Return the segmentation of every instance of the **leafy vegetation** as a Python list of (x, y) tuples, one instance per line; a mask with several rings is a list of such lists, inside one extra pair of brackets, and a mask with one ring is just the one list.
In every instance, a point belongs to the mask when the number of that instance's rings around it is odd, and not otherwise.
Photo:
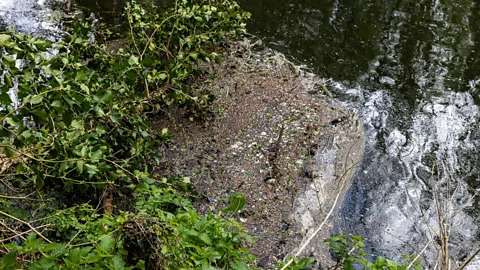
[(378, 256), (373, 263), (366, 259), (367, 255), (364, 250), (365, 246), (360, 236), (350, 235), (348, 237), (344, 235), (339, 236), (334, 236), (324, 241), (330, 244), (329, 245), (337, 260), (337, 264), (336, 269), (341, 268), (347, 270), (353, 270), (355, 264), (362, 267), (363, 269), (380, 270), (386, 269), (391, 270), (403, 270), (412, 269), (421, 270), (421, 262), (414, 257), (404, 256), (408, 263), (402, 264), (383, 258), (385, 257)]
[[(336, 269), (353, 270), (357, 269), (382, 270), (406, 270), (410, 269), (421, 270), (421, 261), (414, 257), (409, 256), (405, 256), (406, 261), (403, 265), (380, 256), (376, 257), (375, 261), (371, 262), (367, 257), (372, 257), (365, 253), (364, 248), (365, 246), (360, 236), (352, 235), (347, 236), (343, 235), (330, 237), (324, 241), (328, 243), (332, 253), (337, 263), (332, 269), (338, 270)], [(299, 261), (295, 260), (285, 269), (294, 270), (312, 269), (319, 264), (314, 260), (310, 258), (301, 258)], [(277, 265), (277, 269), (282, 269), (292, 257), (290, 257)]]
[[(76, 22), (71, 26), (69, 35), (55, 43), (44, 38), (10, 32), (0, 33), (2, 84), (0, 88), (0, 191), (0, 230), (2, 234), (0, 241), (0, 269), (251, 269), (255, 259), (244, 246), (253, 240), (234, 219), (211, 213), (200, 215), (192, 205), (190, 196), (194, 194), (188, 179), (180, 177), (168, 179), (155, 174), (153, 168), (159, 160), (155, 150), (160, 144), (168, 143), (170, 136), (167, 129), (156, 131), (150, 126), (149, 117), (166, 106), (174, 104), (184, 106), (194, 111), (203, 111), (214, 98), (207, 89), (192, 89), (188, 82), (202, 73), (197, 62), (220, 61), (214, 48), (226, 39), (245, 33), (245, 20), (250, 16), (233, 1), (178, 0), (171, 10), (160, 12), (155, 7), (126, 3), (125, 19), (128, 24), (125, 37), (116, 41), (122, 45), (114, 49), (108, 31), (94, 30), (88, 22)], [(364, 259), (363, 244), (359, 238), (336, 237), (328, 240), (339, 261), (338, 267), (352, 269), (354, 263), (360, 263), (371, 269), (407, 269), (403, 266), (381, 258), (373, 264)], [(247, 203), (241, 194), (235, 193), (228, 198), (230, 203), (221, 212), (236, 213)], [(306, 258), (292, 264), (288, 269), (307, 269), (316, 263)], [(113, 192), (128, 204), (114, 208), (112, 200)]]
[[(0, 134), (2, 194), (0, 205), (2, 236), (0, 250), (4, 255), (0, 262), (0, 269), (74, 269), (208, 269), (221, 268), (244, 269), (254, 260), (243, 245), (252, 240), (235, 221), (213, 214), (199, 215), (191, 205), (189, 183), (182, 178), (166, 179), (153, 174), (153, 165), (159, 160), (155, 150), (161, 143), (168, 143), (169, 135), (167, 130), (152, 130), (148, 117), (166, 105), (186, 105), (193, 109), (203, 108), (213, 99), (208, 92), (188, 88), (188, 80), (202, 73), (195, 66), (198, 61), (218, 60), (218, 54), (208, 51), (226, 38), (243, 33), (248, 13), (241, 11), (237, 3), (229, 1), (212, 2), (207, 5), (202, 1), (178, 1), (170, 11), (158, 12), (153, 6), (143, 7), (133, 2), (127, 5), (125, 12), (128, 29), (123, 47), (114, 51), (109, 45), (107, 31), (94, 31), (87, 22), (78, 22), (71, 25), (70, 33), (57, 43), (38, 37), (10, 32), (0, 34), (2, 85), (0, 89), (1, 125)], [(136, 206), (113, 209), (111, 194), (116, 193)], [(240, 210), (237, 202), (234, 210)]]
[(59, 211), (46, 218), (46, 222), (56, 225), (56, 233), (51, 239), (69, 239), (68, 242), (57, 242), (51, 243), (31, 233), (22, 245), (12, 242), (2, 247), (9, 252), (2, 261), (3, 269), (14, 269), (18, 266), (14, 256), (33, 262), (26, 264), (31, 269), (58, 269), (62, 267), (66, 269), (80, 268), (85, 269), (191, 269), (195, 268), (206, 269), (224, 268), (237, 269), (248, 269), (247, 264), (254, 259), (243, 246), (242, 241), (251, 241), (250, 237), (242, 232), (243, 228), (232, 219), (226, 219), (214, 214), (198, 215), (189, 201), (171, 187), (143, 184), (135, 192), (137, 200), (134, 212), (122, 212), (116, 216), (99, 214), (90, 204), (84, 204)]

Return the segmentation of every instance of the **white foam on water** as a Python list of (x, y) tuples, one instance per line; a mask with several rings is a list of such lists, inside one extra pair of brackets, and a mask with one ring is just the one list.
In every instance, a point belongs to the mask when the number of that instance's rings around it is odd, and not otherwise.
[(33, 34), (44, 36), (59, 36), (62, 32), (58, 26), (58, 21), (56, 20), (54, 12), (51, 10), (50, 6), (56, 2), (61, 2), (61, 0), (54, 0), (50, 1), (44, 0), (0, 0), (0, 20), (7, 28), (15, 27), (16, 30), (22, 33)]
[[(465, 247), (475, 246), (477, 227), (473, 218), (464, 212), (464, 207), (471, 205), (468, 187), (456, 170), (463, 163), (457, 155), (458, 150), (477, 151), (474, 143), (470, 141), (470, 130), (475, 127), (480, 116), (479, 110), (468, 92), (443, 91), (441, 95), (431, 97), (419, 102), (414, 112), (408, 129), (399, 129), (395, 116), (391, 115), (391, 108), (395, 103), (386, 90), (366, 91), (359, 87), (349, 88), (338, 82), (330, 82), (337, 92), (341, 92), (352, 98), (348, 105), (358, 107), (364, 122), (367, 148), (375, 152), (381, 151), (380, 158), (374, 158), (371, 166), (366, 168), (361, 176), (363, 185), (371, 186), (367, 194), (369, 202), (366, 214), (362, 219), (364, 224), (363, 236), (369, 242), (374, 244), (376, 252), (395, 260), (400, 260), (404, 254), (418, 254), (428, 243), (429, 246), (424, 253), (423, 259), (434, 263), (436, 256), (436, 236), (439, 228), (437, 210), (431, 196), (436, 188), (443, 198), (443, 213), (446, 217), (451, 239), (451, 254), (457, 260), (465, 251)], [(440, 173), (432, 173), (432, 163), (439, 167)], [(380, 140), (384, 142), (384, 149), (380, 151), (378, 144)]]

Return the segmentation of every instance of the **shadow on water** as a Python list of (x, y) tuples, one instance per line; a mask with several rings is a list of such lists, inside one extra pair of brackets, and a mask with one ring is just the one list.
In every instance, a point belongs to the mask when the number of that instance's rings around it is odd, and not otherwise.
[[(252, 13), (252, 21), (248, 26), (250, 32), (259, 36), (270, 46), (308, 65), (317, 73), (328, 79), (329, 86), (340, 99), (350, 106), (359, 108), (364, 122), (367, 145), (365, 157), (341, 210), (342, 218), (336, 226), (345, 233), (361, 234), (374, 251), (397, 260), (404, 254), (418, 253), (429, 240), (435, 241), (432, 230), (437, 224), (432, 189), (436, 186), (451, 199), (448, 225), (451, 230), (451, 254), (457, 262), (463, 260), (478, 244), (477, 224), (480, 220), (480, 200), (468, 201), (475, 189), (479, 188), (480, 148), (479, 116), (480, 86), (480, 1), (462, 0), (363, 0), (238, 0), (242, 7)], [(119, 23), (115, 13), (120, 10), (124, 0), (106, 1), (77, 0), (78, 5), (95, 12), (111, 23)], [(427, 261), (434, 261), (435, 251), (432, 244), (425, 254)], [(444, 187), (455, 187), (455, 192)]]

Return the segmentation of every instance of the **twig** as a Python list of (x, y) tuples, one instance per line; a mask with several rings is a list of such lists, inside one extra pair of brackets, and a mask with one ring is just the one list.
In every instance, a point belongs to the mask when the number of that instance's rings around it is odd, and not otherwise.
[[(34, 230), (30, 229), (29, 230), (22, 232), (4, 239), (0, 240), (0, 243), (4, 244), (3, 243), (15, 238), (18, 237), (22, 238), (25, 242), (26, 239), (23, 237), (21, 236), (27, 234), (33, 231)], [(42, 225), (38, 227), (37, 228), (37, 229), (47, 227), (51, 225), (52, 224), (44, 224), (46, 225)]]
[(8, 214), (2, 211), (0, 211), (0, 214), (15, 220), (27, 226), (40, 236), (43, 239), (47, 242), (49, 243), (53, 243), (49, 239), (44, 236), (39, 232), (30, 224), (22, 220)]
[(476, 250), (475, 253), (470, 256), (460, 268), (457, 269), (460, 270), (461, 270), (465, 268), (474, 258), (474, 257), (480, 253), (480, 248)]
[(153, 32), (148, 38), (144, 48), (141, 54), (140, 55), (140, 59), (143, 59), (143, 57), (145, 53), (147, 48), (148, 48), (151, 41), (151, 40), (155, 34), (165, 22), (166, 22), (170, 19), (174, 17), (178, 16), (178, 14), (173, 14), (165, 19), (157, 26)]
[[(19, 237), (23, 240), (25, 241), (26, 240), (22, 235), (21, 237), (21, 233), (18, 233), (18, 232), (14, 230), (9, 227), (2, 221), (0, 224), (6, 228), (6, 229), (14, 234), (15, 235), (11, 237), (14, 237), (12, 238)], [(0, 241), (3, 242), (3, 241), (4, 240)]]
[(407, 267), (407, 269), (410, 269), (416, 260), (418, 260), (418, 259), (421, 255), (427, 248), (433, 240), (433, 239), (432, 237), (429, 241), (424, 247), (421, 251)]
[(72, 244), (70, 243), (73, 242), (73, 240), (81, 233), (80, 229), (70, 240), (67, 244), (68, 245)]
[(28, 195), (19, 197), (11, 196), (4, 195), (0, 195), (0, 198), (7, 199), (17, 199), (22, 200), (29, 199), (27, 198), (36, 192), (33, 192), (29, 194)]
[(128, 174), (129, 174), (135, 178), (136, 178), (139, 183), (141, 182), (140, 178), (135, 175), (129, 171), (119, 165), (113, 161), (109, 160), (105, 160), (108, 162), (112, 164), (118, 168), (124, 171)]
[(323, 221), (315, 231), (307, 240), (301, 247), (293, 257), (288, 261), (286, 265), (281, 268), (281, 270), (285, 270), (301, 253), (308, 245), (314, 237), (318, 234), (325, 224), (326, 222), (333, 213), (334, 210), (342, 192), (342, 191), (345, 187), (347, 180), (347, 176), (349, 176), (351, 171), (359, 162), (359, 160), (358, 160), (348, 168), (341, 177), (342, 181), (339, 191), (338, 191), (333, 204), (330, 210), (326, 216)]
[(130, 32), (132, 39), (133, 42), (136, 50), (137, 50), (138, 55), (140, 56), (141, 54), (136, 42), (133, 32), (132, 21), (130, 17), (128, 20), (129, 24)]

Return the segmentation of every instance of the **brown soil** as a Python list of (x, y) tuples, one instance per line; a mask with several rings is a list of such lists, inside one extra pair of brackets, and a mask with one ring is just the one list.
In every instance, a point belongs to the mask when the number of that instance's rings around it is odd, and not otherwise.
[(156, 119), (155, 126), (160, 129), (166, 127), (173, 136), (172, 143), (160, 151), (163, 158), (159, 172), (166, 176), (190, 176), (200, 196), (195, 204), (201, 212), (212, 211), (218, 213), (225, 205), (224, 199), (234, 192), (242, 192), (247, 200), (246, 208), (236, 217), (255, 238), (255, 244), (249, 248), (258, 258), (258, 267), (269, 268), (298, 246), (305, 235), (293, 219), (295, 201), (306, 180), (313, 175), (309, 161), (318, 149), (332, 146), (335, 127), (351, 123), (352, 115), (349, 111), (324, 95), (325, 88), (321, 79), (293, 65), (282, 56), (269, 50), (253, 53), (247, 41), (233, 46), (224, 54), (221, 65), (203, 65), (209, 78), (194, 87), (210, 89), (217, 98), (213, 106), (214, 116), (208, 120), (197, 120), (180, 108), (172, 108), (168, 114)]

